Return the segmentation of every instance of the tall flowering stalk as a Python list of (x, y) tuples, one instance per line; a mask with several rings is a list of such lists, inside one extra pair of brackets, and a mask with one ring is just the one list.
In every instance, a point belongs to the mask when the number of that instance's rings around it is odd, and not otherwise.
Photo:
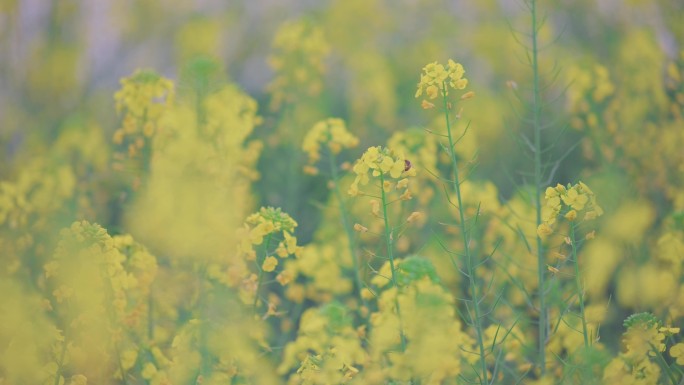
[(307, 126), (304, 119), (308, 113), (305, 106), (314, 104), (320, 97), (324, 90), (324, 76), (326, 72), (326, 59), (330, 51), (330, 47), (322, 27), (307, 19), (287, 21), (278, 27), (272, 42), (272, 50), (267, 62), (275, 75), (266, 88), (271, 97), (270, 106), (273, 111), (279, 111), (276, 126), (276, 134), (284, 148), (284, 154), (290, 161), (285, 163), (282, 172), (283, 183), (286, 187), (284, 198), (283, 207), (295, 216), (300, 209), (301, 179), (300, 167), (303, 161), (298, 147), (306, 133)]
[(308, 165), (305, 171), (312, 173), (319, 172), (313, 165), (320, 161), (322, 147), (325, 147), (327, 153), (333, 192), (338, 202), (341, 220), (348, 242), (350, 255), (354, 272), (355, 288), (354, 293), (364, 305), (365, 301), (361, 294), (363, 287), (359, 265), (356, 254), (356, 249), (352, 226), (348, 214), (345, 201), (339, 185), (339, 177), (337, 156), (343, 149), (357, 146), (359, 141), (357, 137), (350, 133), (342, 119), (330, 118), (325, 120), (317, 122), (311, 129), (304, 138), (302, 149), (308, 154)]
[(152, 71), (139, 70), (129, 77), (121, 79), (121, 89), (115, 93), (114, 97), (117, 111), (122, 117), (121, 126), (114, 132), (113, 139), (116, 150), (114, 168), (120, 171), (130, 168), (137, 174), (132, 186), (135, 190), (139, 186), (141, 175), (149, 171), (151, 159), (151, 147), (152, 139), (161, 129), (160, 121), (165, 111), (173, 105), (175, 97), (174, 85), (172, 81), (163, 77)]
[[(542, 206), (541, 202), (542, 188), (542, 154), (541, 133), (542, 128), (541, 119), (541, 95), (538, 56), (538, 33), (536, 1), (530, 0), (529, 5), (531, 16), (531, 46), (530, 58), (533, 78), (532, 101), (531, 106), (533, 134), (534, 176), (534, 203), (536, 215), (536, 226), (542, 225)], [(545, 271), (544, 267), (545, 261), (545, 254), (541, 237), (537, 235), (536, 240), (538, 279), (539, 318), (538, 323), (538, 363), (542, 377), (546, 371), (546, 360), (545, 351), (548, 334), (548, 312), (545, 300)]]
[[(259, 211), (246, 218), (244, 226), (239, 232), (242, 240), (238, 247), (238, 258), (228, 270), (227, 274), (222, 274), (217, 271), (211, 271), (210, 275), (227, 279), (227, 283), (231, 286), (238, 281), (241, 289), (241, 295), (246, 303), (251, 297), (255, 315), (259, 311), (259, 293), (264, 281), (265, 276), (275, 271), (280, 264), (279, 260), (298, 253), (301, 249), (297, 244), (297, 239), (292, 234), (298, 223), (278, 208), (262, 207)], [(282, 270), (275, 278), (283, 286), (290, 282), (292, 278), (288, 270)], [(243, 261), (253, 262), (256, 275)], [(271, 250), (271, 242), (275, 240), (279, 240), (278, 246), (275, 250)], [(257, 254), (257, 248), (261, 248), (261, 252)]]
[[(401, 154), (397, 154), (389, 149), (378, 146), (369, 148), (355, 164), (352, 169), (356, 176), (350, 187), (348, 193), (353, 196), (357, 196), (361, 194), (367, 195), (359, 189), (368, 184), (371, 180), (376, 181), (380, 191), (380, 203), (376, 200), (371, 201), (371, 211), (375, 217), (381, 217), (384, 223), (384, 236), (387, 256), (391, 273), (391, 287), (395, 287), (399, 290), (397, 279), (397, 267), (394, 254), (395, 229), (390, 223), (387, 207), (394, 202), (411, 199), (411, 195), (409, 191), (409, 177), (416, 175), (416, 171), (408, 160)], [(395, 305), (399, 322), (402, 353), (406, 348), (406, 339), (403, 328), (401, 312), (399, 301), (395, 299)], [(362, 231), (368, 230), (357, 224), (356, 228)], [(390, 196), (400, 194), (396, 199), (390, 200)]]
[[(449, 90), (459, 91), (464, 90), (469, 82), (464, 76), (465, 70), (461, 64), (449, 59), (446, 66), (436, 62), (427, 64), (423, 69), (415, 96), (417, 98), (424, 94), (430, 100), (441, 98), (442, 104), (442, 111), (445, 117), (446, 135), (448, 142), (448, 152), (452, 170), (452, 188), (457, 200), (460, 230), (464, 247), (462, 264), (465, 268), (470, 288), (470, 301), (473, 306), (474, 316), (468, 312), (472, 325), (476, 331), (476, 338), (479, 350), (480, 372), (480, 383), (488, 383), (488, 374), (484, 341), (484, 328), (482, 322), (482, 312), (480, 307), (481, 299), (475, 272), (476, 263), (473, 258), (470, 242), (470, 230), (466, 224), (465, 212), (460, 185), (459, 166), (455, 146), (458, 140), (453, 133), (450, 112), (452, 106), (449, 97)], [(433, 103), (424, 99), (422, 103), (423, 108), (427, 109), (436, 108)], [(462, 94), (461, 100), (473, 97), (473, 91)], [(457, 264), (452, 257), (452, 263)]]
[[(576, 288), (580, 310), (580, 317), (582, 325), (584, 344), (587, 348), (591, 345), (590, 336), (587, 325), (585, 313), (585, 306), (584, 289), (581, 282), (578, 254), (578, 241), (576, 233), (578, 222), (591, 220), (602, 215), (603, 211), (596, 201), (595, 195), (585, 183), (579, 182), (578, 184), (565, 186), (559, 184), (555, 187), (547, 187), (545, 194), (546, 204), (544, 208), (543, 223), (538, 226), (537, 232), (540, 238), (548, 236), (554, 232), (553, 226), (560, 216), (569, 222), (569, 233), (565, 243), (570, 243)], [(586, 235), (588, 239), (593, 237), (594, 231)], [(553, 271), (552, 267), (548, 269)]]

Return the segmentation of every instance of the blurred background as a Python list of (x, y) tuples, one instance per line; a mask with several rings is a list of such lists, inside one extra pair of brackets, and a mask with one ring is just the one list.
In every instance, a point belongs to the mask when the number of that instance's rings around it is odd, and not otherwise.
[[(224, 79), (229, 79), (257, 100), (264, 123), (254, 133), (272, 147), (281, 142), (276, 133), (278, 124), (269, 86), (278, 72), (269, 63), (269, 55), (274, 55), (274, 37), (284, 24), (305, 20), (312, 30), (322, 35), (322, 71), (311, 76), (320, 82), (320, 92), (298, 101), (292, 129), (304, 132), (318, 119), (332, 115), (345, 119), (365, 144), (383, 142), (392, 132), (426, 124), (426, 117), (412, 99), (419, 70), (425, 63), (452, 57), (463, 63), (478, 98), (472, 102), (467, 113), (473, 127), (468, 151), (491, 155), (479, 157), (478, 175), (494, 181), (504, 197), (509, 197), (515, 184), (521, 184), (520, 175), (506, 175), (503, 165), (518, 167), (521, 160), (508, 132), (516, 132), (521, 125), (508, 84), (519, 84), (524, 91), (529, 75), (524, 45), (528, 31), (528, 12), (524, 3), (515, 0), (470, 2), (421, 0), (403, 1), (101, 1), (93, 2), (75, 1), (3, 0), (0, 6), (0, 140), (2, 144), (3, 175), (8, 175), (18, 160), (41, 147), (26, 144), (34, 140), (49, 145), (64, 127), (78, 121), (99, 126), (103, 140), (109, 141), (118, 122), (111, 96), (119, 87), (119, 80), (137, 69), (151, 69), (168, 78), (179, 79), (182, 67), (198, 56), (214, 58)], [(540, 5), (545, 21), (541, 28), (543, 72), (549, 82), (547, 115), (559, 128), (570, 120), (563, 90), (571, 81), (571, 68), (600, 64), (616, 79), (644, 54), (654, 77), (664, 74), (667, 60), (678, 60), (682, 39), (682, 3), (672, 0), (647, 1), (557, 1)], [(263, 176), (256, 192), (261, 203), (278, 206), (289, 205), (275, 185), (298, 184), (279, 179), (280, 171), (271, 161), (283, 155), (276, 151), (258, 163)], [(581, 166), (575, 150), (558, 170), (559, 180), (576, 175)], [(573, 132), (562, 139), (567, 142), (553, 150), (561, 154), (579, 139)]]
[[(12, 277), (27, 293), (51, 293), (43, 277), (59, 238), (59, 229), (81, 219), (99, 223), (112, 234), (129, 233), (148, 248), (170, 272), (192, 257), (212, 261), (231, 251), (244, 218), (261, 206), (280, 207), (298, 222), (298, 243), (321, 245), (320, 255), (332, 254), (326, 263), (334, 264), (338, 232), (327, 176), (302, 173), (307, 160), (300, 147), (304, 136), (317, 121), (330, 117), (343, 118), (361, 145), (339, 155), (339, 163), (355, 161), (367, 147), (393, 142), (406, 147), (418, 169), (448, 170), (435, 141), (424, 138), (425, 130), (443, 129), (443, 118), (433, 110), (423, 110), (414, 95), (424, 64), (451, 58), (463, 64), (474, 98), (465, 102), (461, 120), (470, 128), (456, 150), (468, 169), (468, 201), (498, 219), (512, 213), (505, 210), (531, 203), (520, 194), (530, 189), (532, 164), (523, 135), (530, 134), (529, 114), (532, 78), (529, 62), (531, 13), (524, 1), (354, 0), (167, 1), (161, 0), (0, 0), (0, 258), (0, 277)], [(606, 214), (598, 222), (597, 240), (582, 249), (588, 296), (603, 323), (602, 341), (618, 352), (621, 321), (632, 312), (648, 310), (676, 324), (684, 314), (684, 283), (681, 272), (684, 237), (684, 2), (676, 0), (562, 0), (539, 3), (540, 72), (543, 103), (545, 185), (584, 181), (593, 188)], [(422, 175), (433, 191), (420, 197), (415, 205), (437, 221), (447, 215), (440, 184)], [(405, 247), (406, 251), (437, 255), (430, 228), (424, 228)], [(458, 288), (458, 279), (443, 258), (431, 256), (444, 282)], [(319, 304), (339, 294), (334, 288), (321, 287), (307, 299)], [(491, 247), (497, 231), (493, 224), (483, 224), (482, 243)], [(195, 304), (168, 318), (184, 326)], [(140, 101), (126, 85), (149, 85)], [(351, 207), (354, 217), (368, 216), (367, 207)], [(129, 125), (132, 116), (145, 122), (138, 131)], [(147, 108), (145, 117), (136, 115), (136, 101)], [(180, 300), (168, 303), (169, 308), (185, 309)], [(533, 270), (521, 256), (520, 270)], [(536, 237), (534, 228), (526, 229), (529, 240)], [(509, 249), (514, 256), (523, 246)], [(530, 211), (519, 211), (531, 221)]]

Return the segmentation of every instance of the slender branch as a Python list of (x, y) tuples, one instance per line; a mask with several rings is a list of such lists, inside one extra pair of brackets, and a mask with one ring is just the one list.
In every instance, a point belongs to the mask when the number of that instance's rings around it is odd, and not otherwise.
[(580, 307), (580, 317), (582, 322), (584, 342), (585, 346), (587, 349), (590, 345), (588, 330), (586, 321), (583, 289), (581, 283), (577, 250), (576, 242), (575, 225), (574, 223), (570, 223), (570, 236), (572, 251), (572, 255), (574, 263), (575, 277), (577, 289), (577, 293), (579, 301)]
[(359, 266), (356, 254), (356, 249), (353, 232), (351, 227), (342, 193), (339, 186), (339, 178), (337, 168), (337, 163), (335, 155), (330, 147), (328, 145), (328, 150), (331, 176), (333, 180), (334, 188), (333, 188), (336, 198), (338, 201), (342, 223), (344, 229), (348, 239), (349, 253), (352, 260), (352, 267), (354, 271), (355, 287), (356, 294), (360, 300), (363, 306), (367, 307), (367, 304), (362, 295), (363, 283), (361, 277)]
[(406, 351), (406, 337), (404, 333), (400, 305), (398, 300), (399, 288), (397, 284), (395, 263), (393, 253), (393, 236), (388, 217), (387, 208), (387, 201), (385, 192), (383, 187), (384, 183), (384, 175), (380, 172), (380, 184), (381, 196), (383, 212), (386, 247), (391, 270), (391, 280), (392, 286), (396, 289), (397, 293), (395, 300), (395, 304), (399, 321), (400, 333), (402, 352)]
[(470, 247), (469, 232), (466, 225), (462, 197), (460, 187), (458, 164), (454, 147), (454, 143), (449, 115), (449, 111), (446, 90), (447, 85), (444, 81), (442, 87), (443, 110), (445, 118), (449, 143), (449, 153), (451, 160), (453, 173), (452, 186), (456, 195), (458, 207), (460, 223), (460, 231), (462, 235), (464, 247), (464, 264), (467, 270), (467, 276), (469, 281), (475, 315), (471, 322), (475, 328), (479, 350), (481, 374), (478, 376), (483, 384), (488, 382), (486, 356), (483, 338), (483, 331), (480, 313), (480, 302)]
[[(541, 98), (539, 84), (540, 83), (539, 74), (537, 30), (537, 19), (536, 0), (530, 0), (530, 9), (532, 20), (532, 26), (531, 39), (532, 45), (531, 60), (533, 76), (532, 111), (532, 122), (534, 134), (534, 171), (535, 195), (534, 200), (536, 215), (536, 226), (538, 227), (542, 222), (541, 203), (542, 185), (541, 135), (541, 125), (540, 121), (541, 109)], [(545, 262), (543, 245), (540, 236), (536, 234), (537, 254), (539, 311), (538, 338), (539, 367), (542, 377), (546, 371), (546, 364), (545, 349), (547, 337), (547, 312), (545, 300), (544, 268)]]

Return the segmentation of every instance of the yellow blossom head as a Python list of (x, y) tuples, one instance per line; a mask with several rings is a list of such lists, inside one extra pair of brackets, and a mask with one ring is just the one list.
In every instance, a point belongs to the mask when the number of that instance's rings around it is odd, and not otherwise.
[[(552, 234), (553, 230), (552, 226), (561, 213), (566, 220), (572, 222), (579, 219), (583, 221), (590, 220), (602, 215), (604, 210), (598, 205), (594, 192), (587, 185), (580, 181), (577, 184), (565, 186), (559, 184), (555, 187), (548, 187), (545, 192), (545, 205), (543, 208), (543, 222), (538, 229), (538, 234), (541, 236)], [(584, 217), (579, 217), (581, 213)]]
[[(461, 90), (465, 89), (468, 83), (467, 79), (463, 77), (465, 73), (463, 66), (451, 59), (449, 59), (446, 66), (437, 62), (430, 63), (423, 67), (420, 79), (415, 96), (417, 98), (425, 93), (428, 99), (435, 99), (440, 95), (446, 97), (450, 88), (456, 90)], [(424, 109), (427, 104), (423, 102)]]
[[(384, 184), (387, 178), (399, 180), (411, 176), (415, 176), (416, 172), (412, 164), (409, 160), (404, 158), (403, 154), (397, 154), (387, 148), (378, 146), (376, 147), (370, 147), (355, 164), (352, 169), (356, 176), (349, 190), (349, 194), (354, 196), (359, 193), (359, 185), (362, 186), (368, 184), (371, 178), (375, 178), (382, 179)], [(405, 181), (401, 185), (408, 185)]]

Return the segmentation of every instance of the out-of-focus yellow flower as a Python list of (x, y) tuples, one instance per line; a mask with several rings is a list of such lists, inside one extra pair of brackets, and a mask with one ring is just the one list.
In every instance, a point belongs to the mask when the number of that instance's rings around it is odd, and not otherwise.
[(414, 212), (412, 212), (406, 220), (409, 224), (410, 223), (419, 219), (424, 215), (420, 212), (416, 211)]
[(669, 352), (671, 357), (676, 359), (676, 364), (684, 366), (684, 343), (677, 343), (671, 347)]
[(544, 237), (553, 233), (553, 229), (547, 224), (545, 223), (543, 223), (539, 225), (537, 229), (537, 233), (540, 237)]
[(421, 103), (421, 107), (424, 109), (430, 109), (435, 108), (435, 104), (432, 103), (427, 101), (428, 100), (423, 100)]
[(563, 216), (568, 220), (571, 221), (574, 221), (577, 217), (577, 211), (573, 209), (569, 211)]
[(680, 332), (680, 328), (678, 327), (661, 327), (660, 329), (659, 327), (659, 332), (664, 333), (666, 336), (678, 334)]
[[(121, 88), (114, 96), (117, 112), (122, 115), (121, 126), (114, 132), (113, 141), (118, 147), (118, 151), (115, 155), (115, 169), (131, 168), (136, 169), (147, 169), (149, 160), (144, 157), (143, 153), (148, 152), (151, 145), (151, 139), (158, 130), (162, 116), (174, 103), (174, 85), (172, 81), (159, 75), (155, 71), (143, 70), (138, 70), (129, 77), (121, 79)], [(133, 165), (125, 165), (121, 163), (128, 157)]]
[(473, 98), (475, 96), (475, 92), (473, 91), (469, 91), (467, 92), (461, 96), (461, 100), (465, 100)]
[(318, 122), (311, 128), (304, 138), (302, 145), (302, 150), (308, 154), (308, 162), (312, 164), (316, 163), (321, 158), (321, 144), (326, 145), (333, 154), (337, 154), (343, 149), (356, 147), (359, 141), (357, 137), (350, 133), (347, 129), (343, 120), (336, 118), (330, 118)]
[(665, 334), (660, 331), (659, 322), (651, 313), (639, 313), (629, 317), (624, 323), (628, 330), (623, 335), (623, 342), (627, 350), (626, 356), (636, 361), (655, 355), (655, 351), (662, 352), (666, 349), (664, 344)]
[(142, 370), (141, 375), (143, 378), (148, 380), (152, 379), (157, 372), (157, 369), (154, 364), (147, 362), (149, 363), (146, 363)]
[(285, 22), (278, 29), (272, 43), (273, 51), (268, 59), (268, 63), (275, 73), (275, 77), (267, 87), (272, 95), (271, 107), (276, 110), (284, 103), (291, 103), (304, 96), (313, 97), (319, 94), (322, 89), (322, 76), (325, 71), (324, 61), (330, 50), (330, 47), (321, 28), (306, 20)]
[(380, 203), (379, 201), (374, 199), (370, 201), (371, 208), (371, 212), (374, 216), (379, 217), (380, 217)]
[(360, 232), (368, 232), (368, 228), (361, 225), (357, 223), (353, 225), (353, 227), (355, 231)]
[(281, 273), (277, 275), (276, 280), (283, 286), (287, 285), (289, 283), (295, 278), (295, 274), (290, 270), (286, 269), (281, 272)]
[(129, 349), (121, 353), (120, 360), (122, 369), (127, 370), (133, 367), (134, 366), (138, 356), (138, 351), (133, 349)]
[(76, 374), (78, 375), (73, 375), (70, 380), (69, 385), (87, 385), (87, 377), (81, 374)]
[(276, 266), (278, 265), (278, 259), (272, 256), (270, 256), (266, 258), (265, 259), (262, 265), (262, 269), (266, 272), (270, 272), (274, 271)]
[(366, 363), (368, 353), (362, 348), (360, 339), (356, 330), (352, 327), (351, 318), (347, 313), (347, 309), (339, 303), (333, 302), (318, 308), (311, 308), (305, 311), (301, 318), (299, 330), (296, 339), (285, 346), (282, 362), (278, 368), (278, 373), (285, 374), (297, 368), (296, 372), (292, 373), (290, 379), (293, 383), (298, 382), (312, 384), (340, 384), (345, 383), (357, 375), (359, 371), (356, 367)]

